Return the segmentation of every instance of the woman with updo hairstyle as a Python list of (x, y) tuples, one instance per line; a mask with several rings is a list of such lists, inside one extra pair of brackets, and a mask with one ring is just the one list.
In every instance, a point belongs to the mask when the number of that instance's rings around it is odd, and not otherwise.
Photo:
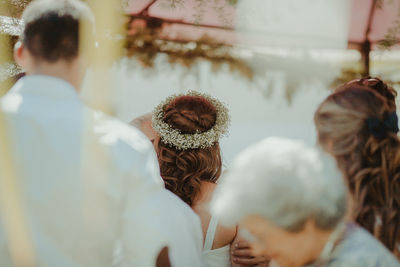
[(317, 131), (319, 144), (329, 153), (335, 157), (339, 167), (343, 171), (353, 202), (351, 215), (354, 220), (372, 234), (400, 259), (400, 143), (397, 133), (399, 131), (395, 100), (396, 92), (380, 80), (368, 77), (360, 80), (350, 82), (340, 87), (332, 94), (325, 99), (316, 111), (314, 119)]
[(166, 188), (176, 194), (198, 214), (201, 221), (204, 238), (203, 259), (206, 266), (230, 266), (230, 246), (236, 236), (237, 231), (236, 227), (228, 228), (219, 225), (217, 218), (210, 216), (208, 205), (222, 170), (222, 162), (219, 143), (219, 138), (226, 133), (229, 122), (228, 111), (224, 105), (216, 99), (209, 96), (195, 92), (191, 92), (183, 95), (171, 96), (155, 108), (152, 117), (152, 126), (159, 136), (154, 142), (159, 162), (161, 175), (165, 182)]

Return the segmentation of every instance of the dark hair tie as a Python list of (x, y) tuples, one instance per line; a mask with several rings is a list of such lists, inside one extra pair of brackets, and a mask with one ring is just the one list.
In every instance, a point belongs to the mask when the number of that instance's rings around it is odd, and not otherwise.
[(396, 134), (399, 130), (398, 125), (398, 118), (396, 112), (391, 112), (383, 119), (385, 120), (381, 120), (375, 117), (369, 117), (367, 120), (367, 125), (369, 132), (375, 136), (376, 138), (381, 139), (384, 137), (387, 132), (391, 132)]

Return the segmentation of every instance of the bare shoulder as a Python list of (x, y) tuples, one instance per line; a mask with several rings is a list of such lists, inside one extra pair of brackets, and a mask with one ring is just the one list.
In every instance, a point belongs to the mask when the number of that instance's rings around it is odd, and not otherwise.
[[(200, 196), (197, 200), (196, 203), (192, 208), (199, 216), (201, 221), (204, 239), (206, 236), (207, 230), (211, 219), (211, 215), (209, 211), (209, 204), (212, 198), (212, 195), (216, 187), (216, 184), (207, 183), (203, 185), (202, 184)], [(218, 224), (215, 235), (214, 240), (213, 247), (211, 248), (215, 249), (226, 246), (231, 244), (235, 238), (237, 233), (237, 226), (229, 227), (223, 226)]]

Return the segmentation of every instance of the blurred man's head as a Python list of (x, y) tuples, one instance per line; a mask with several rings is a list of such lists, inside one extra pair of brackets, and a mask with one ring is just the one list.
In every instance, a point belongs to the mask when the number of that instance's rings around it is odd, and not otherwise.
[(92, 15), (87, 5), (78, 0), (35, 0), (27, 6), (22, 16), (24, 23), (24, 29), (16, 46), (15, 53), (15, 58), (18, 64), (22, 66), (28, 74), (42, 74), (63, 78), (72, 83), (78, 90), (86, 68), (79, 54), (79, 38), (80, 22), (85, 22), (85, 25), (90, 25), (92, 20)]

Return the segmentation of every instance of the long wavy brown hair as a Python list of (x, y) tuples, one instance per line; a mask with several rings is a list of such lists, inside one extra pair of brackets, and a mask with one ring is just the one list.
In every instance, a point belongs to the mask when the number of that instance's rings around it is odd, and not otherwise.
[(368, 127), (367, 122), (368, 118), (376, 118), (382, 121), (395, 110), (394, 93), (383, 83), (378, 87), (376, 80), (370, 78), (371, 86), (366, 82), (352, 82), (341, 87), (323, 101), (317, 110), (314, 119), (318, 134), (318, 139), (321, 146), (335, 157), (339, 167), (344, 173), (350, 192), (353, 197), (354, 205), (352, 215), (356, 222), (369, 231), (400, 259), (398, 248), (400, 244), (400, 141), (395, 132), (386, 131), (382, 138), (376, 137)]
[[(165, 182), (166, 188), (173, 192), (189, 205), (192, 206), (193, 202), (200, 191), (201, 182), (204, 181), (215, 183), (220, 176), (222, 165), (219, 143), (217, 141), (211, 148), (180, 150), (163, 143), (161, 139), (158, 143), (157, 152), (160, 168), (161, 175)], [(212, 104), (204, 98), (199, 96), (182, 96), (176, 98), (165, 108), (163, 120), (171, 126), (185, 134), (191, 134), (204, 132), (213, 127), (216, 121), (216, 110)]]

